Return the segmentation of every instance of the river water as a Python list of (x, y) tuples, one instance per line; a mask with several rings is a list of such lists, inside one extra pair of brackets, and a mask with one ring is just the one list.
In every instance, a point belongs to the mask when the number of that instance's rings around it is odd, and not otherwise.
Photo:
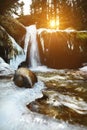
[[(36, 38), (35, 36), (36, 30), (35, 26), (34, 26), (27, 28), (27, 34), (25, 40), (25, 50), (24, 48), (25, 53), (18, 56), (10, 61), (10, 65), (7, 64), (0, 60), (0, 113), (0, 130), (86, 130), (87, 128), (87, 68), (86, 66), (80, 69), (56, 69), (48, 68), (45, 66), (39, 66), (41, 65), (38, 53)], [(30, 69), (36, 73), (38, 80), (38, 81), (34, 86), (33, 88), (19, 88), (14, 84), (13, 80), (14, 70), (17, 69), (18, 65), (23, 61), (26, 59), (27, 48), (28, 44), (31, 46), (30, 53), (30, 61), (31, 65)], [(30, 45), (32, 41), (33, 41), (33, 45)], [(34, 36), (33, 38), (30, 36)]]
[[(11, 68), (8, 67), (8, 69), (4, 66), (7, 66), (4, 64), (1, 72), (0, 77), (0, 130), (86, 130), (87, 128), (87, 81), (86, 72), (81, 71), (77, 70), (59, 70), (49, 69), (46, 67), (37, 67), (36, 69), (32, 69), (36, 74), (38, 78), (38, 82), (34, 85), (34, 87), (30, 89), (22, 88), (18, 88), (14, 83), (12, 79), (14, 71), (11, 71)], [(2, 65), (0, 63), (0, 69)], [(9, 73), (6, 75), (7, 71)]]

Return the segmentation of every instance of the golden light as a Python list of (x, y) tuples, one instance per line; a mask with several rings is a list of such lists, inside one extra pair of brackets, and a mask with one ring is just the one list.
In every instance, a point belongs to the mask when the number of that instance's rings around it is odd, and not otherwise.
[(50, 28), (55, 29), (59, 29), (59, 20), (50, 20)]
[(56, 27), (60, 28), (59, 27), (59, 20), (56, 20)]
[(55, 20), (50, 20), (50, 26), (53, 28), (55, 28), (56, 24), (55, 26)]

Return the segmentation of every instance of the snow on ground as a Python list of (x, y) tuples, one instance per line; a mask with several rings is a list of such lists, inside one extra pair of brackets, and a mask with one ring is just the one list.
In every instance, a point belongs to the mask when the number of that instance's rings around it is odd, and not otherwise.
[[(39, 81), (35, 84), (33, 88), (29, 89), (30, 88), (18, 88), (14, 83), (12, 79), (12, 78), (7, 79), (5, 78), (1, 79), (0, 80), (0, 130), (85, 130), (87, 129), (81, 126), (71, 125), (66, 122), (61, 121), (51, 118), (47, 117), (47, 116), (32, 112), (28, 109), (27, 109), (26, 105), (30, 103), (36, 99), (42, 97), (42, 91), (44, 88), (45, 87), (43, 82)], [(1, 71), (2, 73), (5, 72), (5, 68), (7, 71), (7, 69), (4, 65), (4, 71)], [(8, 68), (9, 69), (10, 65)], [(7, 67), (7, 64), (6, 65)], [(10, 74), (10, 71), (9, 72)]]
[(81, 129), (85, 130), (87, 129), (77, 126), (69, 125), (69, 124), (64, 122), (52, 119), (46, 116), (34, 113), (33, 113), (27, 109), (26, 104), (31, 103), (29, 102), (36, 100), (34, 99), (38, 98), (42, 96), (42, 91), (44, 87), (44, 86), (43, 82), (39, 81), (39, 82), (35, 84), (34, 88), (31, 89), (19, 88), (14, 85), (13, 81), (6, 80), (4, 79), (5, 80), (0, 80), (0, 130), (83, 130)]
[(79, 69), (82, 71), (83, 71), (87, 72), (87, 66), (85, 66)]

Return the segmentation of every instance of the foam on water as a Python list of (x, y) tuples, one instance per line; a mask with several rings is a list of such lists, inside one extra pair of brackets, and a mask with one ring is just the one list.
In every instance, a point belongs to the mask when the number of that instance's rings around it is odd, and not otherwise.
[(42, 97), (42, 91), (44, 87), (44, 83), (40, 81), (33, 86), (35, 87), (31, 89), (19, 88), (14, 85), (13, 81), (6, 80), (4, 79), (5, 80), (0, 80), (0, 130), (35, 130), (54, 130), (52, 129), (57, 130), (83, 130), (81, 129), (85, 130), (85, 128), (77, 126), (69, 125), (69, 124), (65, 122), (52, 119), (46, 116), (35, 113), (33, 113), (29, 110), (27, 109), (26, 105), (31, 102), (38, 98)]
[(38, 66), (33, 68), (31, 67), (30, 69), (37, 72), (48, 72), (59, 71), (56, 69), (49, 68), (46, 66)]

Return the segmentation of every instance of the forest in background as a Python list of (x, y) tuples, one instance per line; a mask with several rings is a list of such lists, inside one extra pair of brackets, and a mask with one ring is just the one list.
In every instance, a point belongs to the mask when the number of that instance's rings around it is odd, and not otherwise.
[[(60, 20), (59, 21), (59, 29), (61, 29), (72, 28), (78, 30), (86, 30), (87, 28), (87, 1), (85, 0), (43, 0), (32, 0), (32, 4), (30, 6), (30, 14), (26, 14), (28, 15), (24, 16), (24, 2), (19, 0), (1, 0), (0, 5), (0, 14), (4, 14), (14, 16), (14, 14), (19, 17), (19, 21), (27, 26), (28, 25), (30, 25), (34, 23), (36, 24), (38, 28), (42, 27), (49, 28), (49, 24), (50, 20), (54, 19), (56, 24), (57, 23), (58, 24), (56, 21)], [(18, 11), (20, 8), (20, 12)]]

